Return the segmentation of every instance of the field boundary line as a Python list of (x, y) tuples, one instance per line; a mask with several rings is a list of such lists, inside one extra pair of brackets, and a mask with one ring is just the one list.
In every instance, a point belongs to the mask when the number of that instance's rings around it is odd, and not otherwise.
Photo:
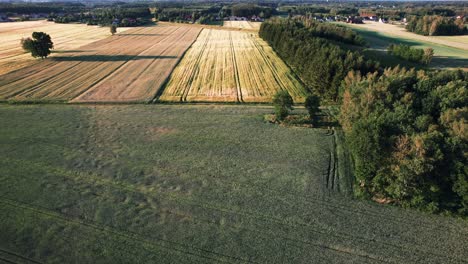
[[(163, 81), (160, 87), (156, 92), (152, 98), (152, 99), (147, 102), (149, 103), (153, 102), (154, 103), (158, 102), (159, 99), (165, 90), (169, 81), (173, 74), (175, 69), (180, 65), (180, 63), (187, 53), (193, 46), (193, 45), (198, 39), (202, 31), (206, 29), (202, 28), (198, 33), (197, 35), (189, 46), (181, 55), (177, 60), (177, 61), (173, 67), (172, 66), (171, 72)], [(185, 93), (185, 89), (180, 99), (181, 103), (183, 99), (183, 94)]]
[[(201, 33), (204, 29), (200, 29), (198, 32), (197, 36), (193, 39), (189, 46), (184, 50), (174, 65), (171, 69), (171, 73), (166, 76), (162, 82), (160, 87), (157, 90), (153, 96), (147, 102), (147, 103), (156, 102), (163, 93), (166, 88), (167, 84), (171, 78), (174, 71), (180, 63), (187, 53), (192, 47), (195, 42), (197, 40)], [(190, 31), (192, 29), (189, 29), (188, 32)], [(182, 96), (181, 99), (182, 101)]]

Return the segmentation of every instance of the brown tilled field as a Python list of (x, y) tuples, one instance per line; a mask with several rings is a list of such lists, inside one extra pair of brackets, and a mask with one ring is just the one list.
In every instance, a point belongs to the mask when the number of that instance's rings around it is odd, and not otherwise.
[(164, 101), (196, 101), (219, 102), (270, 102), (273, 95), (279, 90), (288, 90), (295, 101), (303, 101), (305, 91), (302, 85), (295, 77), (287, 66), (274, 52), (271, 47), (254, 33), (219, 30), (204, 29), (196, 41), (189, 50), (171, 76), (168, 83), (159, 100)]
[(183, 54), (196, 38), (199, 33), (199, 28), (179, 26), (159, 26), (155, 27), (135, 28), (122, 33), (81, 47), (73, 52), (54, 56), (44, 61), (0, 77), (0, 99), (5, 100), (32, 101), (64, 101), (76, 98), (73, 102), (142, 102), (151, 100), (169, 75)]
[[(20, 39), (27, 37), (31, 37), (32, 32), (37, 31), (47, 32), (51, 36), (55, 46), (51, 56), (62, 55), (89, 43), (109, 37), (110, 33), (108, 27), (88, 26), (81, 24), (60, 24), (44, 21), (29, 21), (25, 22), (5, 23), (0, 23), (0, 74), (4, 74), (27, 66), (38, 61), (23, 51), (20, 45)], [(118, 28), (118, 32), (123, 32), (130, 28)]]

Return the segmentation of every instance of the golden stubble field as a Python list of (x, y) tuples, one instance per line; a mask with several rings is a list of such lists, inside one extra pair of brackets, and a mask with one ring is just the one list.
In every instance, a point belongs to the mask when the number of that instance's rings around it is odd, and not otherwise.
[(236, 28), (244, 29), (259, 30), (261, 25), (261, 22), (242, 21), (224, 21), (223, 26), (223, 27)]
[[(60, 55), (74, 50), (80, 47), (93, 42), (106, 38), (110, 36), (110, 32), (108, 27), (89, 26), (81, 24), (59, 24), (42, 20), (40, 21), (34, 21), (7, 23), (0, 23), (0, 75), (22, 68), (37, 62), (36, 60), (22, 50), (20, 43), (22, 38), (31, 37), (31, 34), (35, 31), (48, 33), (51, 36), (54, 43), (54, 49), (51, 56)], [(130, 28), (118, 28), (118, 33), (128, 30)]]
[(143, 102), (152, 100), (186, 50), (195, 40), (201, 29), (192, 27), (176, 26), (159, 26), (151, 27), (134, 28), (121, 33), (81, 47), (69, 53), (57, 55), (28, 67), (0, 76), (0, 100), (29, 101), (67, 101), (74, 98), (73, 102)]
[(254, 33), (220, 30), (204, 29), (200, 35), (173, 72), (159, 100), (164, 101), (236, 102), (270, 102), (274, 94), (280, 90), (288, 90), (296, 102), (304, 101), (305, 91), (302, 85), (295, 77), (288, 67), (274, 52), (271, 47)]

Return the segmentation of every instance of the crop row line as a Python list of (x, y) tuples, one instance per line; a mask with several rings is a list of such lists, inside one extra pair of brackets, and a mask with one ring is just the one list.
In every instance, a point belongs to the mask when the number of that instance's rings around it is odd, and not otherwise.
[[(20, 259), (24, 261), (27, 261), (33, 263), (40, 264), (42, 263), (38, 261), (24, 256), (18, 254), (4, 249), (0, 248), (0, 253), (3, 253), (9, 256), (13, 256), (15, 258)], [(10, 260), (7, 260), (3, 258), (1, 258), (1, 259), (10, 263), (16, 263)]]
[[(154, 249), (158, 247), (188, 255), (190, 255), (218, 262), (229, 262), (224, 258), (244, 262), (248, 262), (248, 261), (231, 256), (218, 253), (208, 250), (165, 239), (152, 237), (152, 239), (161, 241), (163, 243), (157, 243), (129, 230), (122, 230), (95, 222), (93, 221), (74, 218), (55, 212), (48, 208), (4, 197), (0, 197), (0, 203), (16, 208), (20, 208), (24, 210), (28, 210), (66, 222), (68, 222), (88, 227), (103, 233), (111, 234), (136, 241), (145, 246)], [(219, 258), (215, 258), (202, 254), (193, 252), (189, 250), (193, 250), (216, 256)], [(177, 247), (168, 246), (163, 244), (173, 245)]]

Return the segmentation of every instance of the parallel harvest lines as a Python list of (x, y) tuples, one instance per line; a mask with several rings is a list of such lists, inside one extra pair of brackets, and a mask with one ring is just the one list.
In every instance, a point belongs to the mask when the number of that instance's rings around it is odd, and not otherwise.
[(164, 101), (198, 101), (221, 102), (270, 102), (273, 95), (280, 90), (288, 90), (295, 101), (303, 101), (305, 91), (301, 83), (297, 80), (288, 67), (274, 52), (268, 44), (259, 38), (257, 34), (251, 33), (208, 29), (204, 29), (196, 41), (189, 50), (171, 76), (167, 85), (159, 100)]

